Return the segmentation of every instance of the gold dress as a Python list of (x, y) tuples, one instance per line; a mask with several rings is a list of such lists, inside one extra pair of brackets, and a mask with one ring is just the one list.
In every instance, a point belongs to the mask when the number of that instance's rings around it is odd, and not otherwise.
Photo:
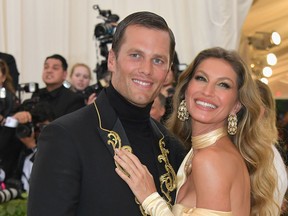
[[(146, 198), (142, 204), (146, 214), (153, 216), (232, 216), (232, 212), (225, 212), (212, 210), (208, 209), (199, 208), (193, 207), (195, 208), (190, 208), (186, 207), (179, 203), (172, 206), (172, 212), (164, 200), (160, 196), (157, 191)], [(218, 129), (203, 135), (192, 137), (193, 148), (189, 152), (184, 159), (178, 171), (177, 176), (177, 185), (176, 202), (177, 200), (177, 196), (179, 191), (187, 179), (187, 175), (189, 175), (191, 171), (192, 167), (191, 167), (193, 155), (193, 149), (199, 149), (207, 147), (215, 143), (217, 140), (226, 135), (226, 132), (224, 128), (220, 128)]]

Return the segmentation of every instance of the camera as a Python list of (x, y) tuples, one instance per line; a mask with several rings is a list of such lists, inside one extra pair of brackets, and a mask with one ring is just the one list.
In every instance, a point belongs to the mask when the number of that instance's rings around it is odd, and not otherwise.
[[(93, 5), (93, 9), (98, 11), (101, 19), (105, 21), (96, 25), (94, 31), (94, 35), (97, 41), (99, 41), (99, 42), (98, 46), (100, 51), (100, 55), (105, 58), (105, 59), (101, 61), (101, 63), (97, 62), (95, 71), (97, 80), (103, 79), (106, 75), (108, 69), (107, 66), (107, 60), (109, 51), (108, 46), (109, 43), (112, 43), (114, 33), (116, 29), (118, 20), (119, 20), (119, 16), (111, 13), (111, 10), (101, 10), (98, 5)], [(99, 83), (97, 84), (100, 86), (103, 84)]]
[(31, 122), (24, 124), (19, 124), (17, 128), (16, 129), (16, 135), (18, 138), (22, 138), (29, 137), (31, 136), (32, 132), (34, 132), (35, 125)]
[(39, 84), (34, 82), (29, 82), (31, 83), (27, 83), (19, 84), (18, 89), (20, 91), (22, 91), (30, 93), (38, 92), (39, 88)]
[(91, 94), (96, 93), (97, 96), (102, 89), (102, 86), (99, 86), (98, 83), (93, 85), (92, 85), (85, 88), (82, 93), (83, 93), (84, 99), (86, 99), (87, 100)]
[(37, 138), (39, 134), (46, 125), (44, 122), (48, 121), (49, 122), (53, 120), (54, 118), (54, 114), (52, 110), (52, 107), (46, 102), (39, 102), (39, 98), (31, 98), (33, 99), (28, 99), (23, 102), (20, 107), (20, 111), (27, 111), (31, 113), (32, 118), (32, 122), (29, 122), (25, 124), (19, 124), (16, 129), (16, 137), (21, 138), (30, 137), (34, 131), (35, 135), (35, 138)]
[(104, 23), (100, 23), (95, 26), (94, 32), (94, 36), (103, 44), (111, 43), (112, 41), (113, 35), (116, 28), (116, 24), (119, 19), (119, 16), (111, 13), (111, 10), (101, 10), (98, 5), (94, 5), (93, 8), (96, 10), (98, 10), (101, 17), (104, 21)]

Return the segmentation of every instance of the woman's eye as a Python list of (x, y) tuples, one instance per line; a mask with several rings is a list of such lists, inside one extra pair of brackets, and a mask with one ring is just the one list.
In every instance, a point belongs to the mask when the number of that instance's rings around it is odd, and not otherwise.
[(197, 80), (202, 81), (206, 81), (206, 78), (202, 76), (197, 75), (197, 77), (196, 75), (194, 79)]
[(220, 83), (219, 86), (224, 88), (229, 89), (230, 87), (231, 86), (226, 83)]

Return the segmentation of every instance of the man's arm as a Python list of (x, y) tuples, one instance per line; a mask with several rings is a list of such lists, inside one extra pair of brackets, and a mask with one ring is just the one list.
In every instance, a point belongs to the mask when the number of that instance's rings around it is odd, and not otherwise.
[(37, 143), (38, 148), (32, 170), (30, 181), (30, 186), (28, 204), (28, 216), (48, 216), (55, 215), (68, 216), (76, 215), (77, 206), (80, 190), (80, 163), (76, 148), (70, 134), (62, 126), (55, 123), (50, 123), (42, 132)]

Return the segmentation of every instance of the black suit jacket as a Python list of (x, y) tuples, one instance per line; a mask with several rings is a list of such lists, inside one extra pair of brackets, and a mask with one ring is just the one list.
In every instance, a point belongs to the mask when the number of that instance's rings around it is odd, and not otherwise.
[[(38, 143), (39, 146), (34, 163), (30, 183), (30, 187), (28, 203), (28, 216), (69, 216), (75, 215), (80, 216), (105, 216), (103, 215), (112, 216), (133, 216), (142, 215), (140, 211), (139, 206), (135, 201), (135, 197), (124, 181), (119, 177), (115, 171), (114, 154), (113, 146), (117, 148), (121, 147), (122, 143), (129, 144), (123, 128), (113, 109), (111, 107), (105, 93), (101, 92), (96, 101), (97, 107), (92, 104), (73, 113), (64, 116), (49, 124), (41, 134)], [(164, 156), (163, 160), (159, 160), (159, 155), (156, 159), (158, 162), (157, 166), (163, 178), (162, 187), (167, 190), (166, 184), (172, 183), (175, 184), (173, 190), (167, 192), (171, 198), (171, 203), (174, 202), (176, 187), (176, 173), (184, 156), (184, 152), (181, 146), (177, 140), (168, 135), (166, 130), (161, 125), (151, 121), (155, 132), (163, 142), (161, 148), (157, 145), (158, 152)], [(122, 140), (117, 139), (118, 134)], [(164, 154), (169, 155), (166, 159)], [(175, 172), (171, 171), (173, 166)]]
[(19, 80), (18, 81), (19, 73), (17, 67), (17, 65), (15, 59), (12, 55), (5, 53), (0, 52), (0, 59), (2, 59), (7, 63), (9, 70), (11, 76), (13, 80), (13, 85), (16, 90), (18, 88), (18, 84)]

